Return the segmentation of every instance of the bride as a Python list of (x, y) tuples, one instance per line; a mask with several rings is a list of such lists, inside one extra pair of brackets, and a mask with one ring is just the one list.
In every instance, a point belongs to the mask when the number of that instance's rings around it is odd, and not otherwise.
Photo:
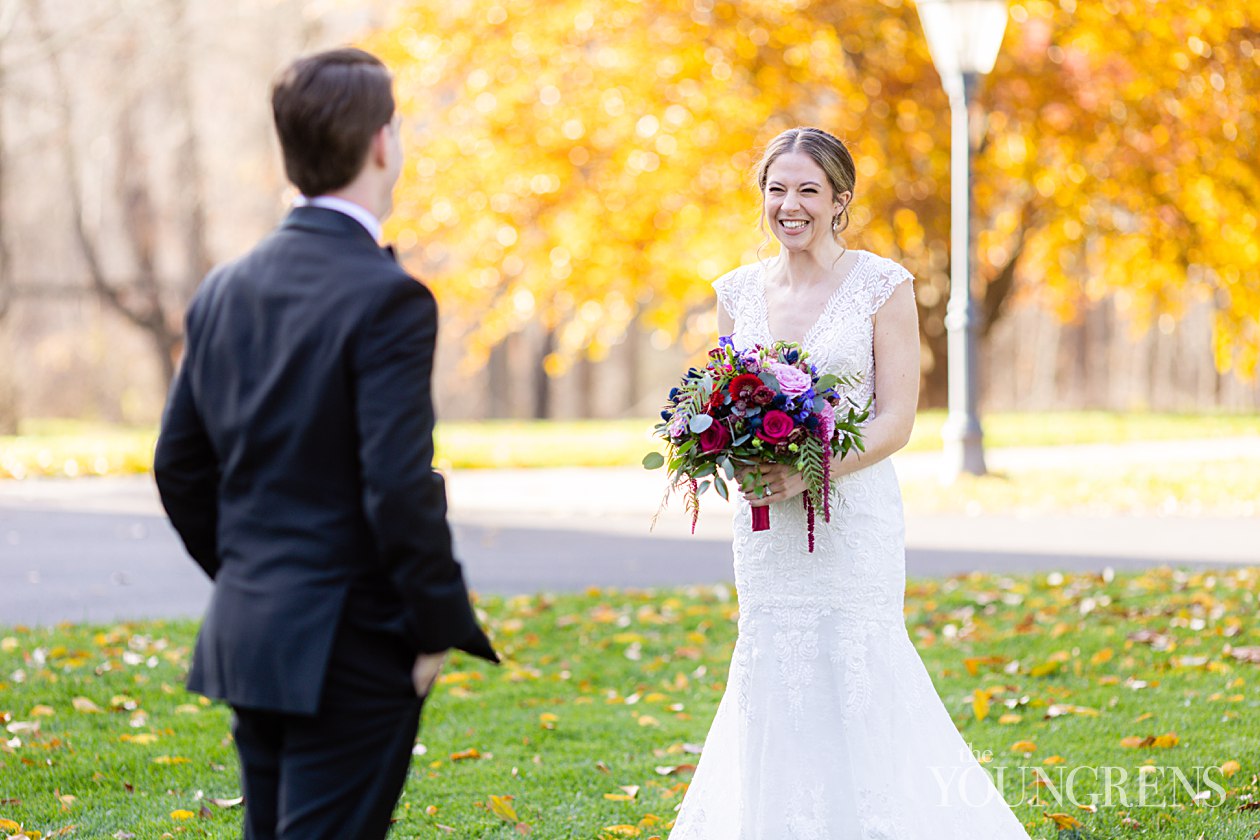
[[(898, 481), (888, 457), (907, 443), (914, 419), (919, 379), (919, 339), (910, 273), (892, 260), (844, 247), (841, 239), (855, 187), (855, 162), (841, 141), (818, 128), (796, 128), (771, 141), (756, 171), (766, 224), (781, 245), (779, 258), (738, 268), (716, 281), (719, 329), (740, 348), (782, 340), (800, 342), (821, 373), (858, 374), (861, 380), (849, 393), (859, 405), (874, 397), (874, 410), (864, 429), (865, 453), (852, 452), (833, 467), (836, 478), (831, 523), (818, 522), (814, 554), (807, 551), (802, 477), (788, 466), (763, 467), (766, 495), (747, 493), (735, 510), (734, 568), (740, 608), (738, 634), (727, 686), (669, 840), (984, 840), (1027, 840), (1028, 835), (959, 735), (904, 627), (904, 523)], [(751, 531), (749, 505), (773, 507), (769, 531)]]

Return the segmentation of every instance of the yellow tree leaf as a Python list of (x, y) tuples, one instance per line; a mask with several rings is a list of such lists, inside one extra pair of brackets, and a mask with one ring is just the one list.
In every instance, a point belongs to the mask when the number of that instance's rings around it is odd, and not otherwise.
[(489, 811), (501, 819), (513, 823), (521, 822), (512, 803), (513, 797), (509, 795), (500, 796), (492, 794), (489, 798)]
[(988, 692), (982, 689), (976, 689), (974, 693), (972, 705), (975, 718), (979, 721), (983, 721), (988, 715), (990, 708), (990, 697)]

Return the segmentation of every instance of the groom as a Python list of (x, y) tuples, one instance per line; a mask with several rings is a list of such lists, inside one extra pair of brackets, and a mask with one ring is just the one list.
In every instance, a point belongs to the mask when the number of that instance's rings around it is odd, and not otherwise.
[(430, 389), (437, 320), (434, 298), (377, 243), (402, 163), (390, 74), (378, 59), (360, 50), (342, 49), (302, 58), (282, 73), (272, 91), (273, 112), (288, 176), (304, 197), (277, 229), (245, 256), (210, 273), (188, 308), (185, 358), (170, 395), (155, 456), (155, 474), (163, 504), (190, 554), (214, 581), (214, 592), (194, 652), (188, 688), (231, 704), (245, 798), (246, 838), (382, 838), (405, 780), (423, 703), (448, 648), (498, 661), (478, 625), (450, 542), (443, 479), (432, 470), (434, 417)]

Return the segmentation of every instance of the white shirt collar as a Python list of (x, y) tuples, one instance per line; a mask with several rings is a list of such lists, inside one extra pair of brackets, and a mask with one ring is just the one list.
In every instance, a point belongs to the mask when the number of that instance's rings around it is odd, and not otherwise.
[(380, 220), (368, 210), (360, 205), (347, 200), (331, 196), (319, 196), (312, 198), (300, 195), (294, 202), (294, 207), (311, 206), (336, 211), (353, 218), (365, 228), (376, 242), (380, 243), (382, 236), (382, 228)]

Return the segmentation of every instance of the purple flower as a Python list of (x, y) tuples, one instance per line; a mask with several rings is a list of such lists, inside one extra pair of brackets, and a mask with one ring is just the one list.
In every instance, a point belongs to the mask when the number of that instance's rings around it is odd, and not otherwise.
[(790, 365), (779, 363), (771, 363), (767, 366), (778, 381), (782, 392), (789, 397), (796, 397), (805, 394), (812, 386), (812, 378), (806, 373)]

